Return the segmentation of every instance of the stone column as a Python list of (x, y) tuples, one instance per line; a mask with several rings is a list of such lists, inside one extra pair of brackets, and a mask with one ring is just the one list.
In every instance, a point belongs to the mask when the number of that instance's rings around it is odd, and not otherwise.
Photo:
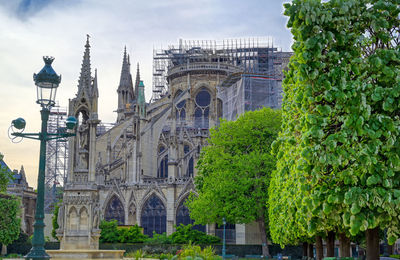
[(95, 182), (96, 153), (96, 129), (97, 125), (100, 121), (95, 118), (96, 119), (88, 120), (89, 128), (89, 159), (88, 166), (89, 172), (88, 181), (91, 182)]
[(174, 231), (175, 219), (175, 184), (169, 184), (167, 190), (167, 228), (166, 226), (167, 235), (171, 235)]

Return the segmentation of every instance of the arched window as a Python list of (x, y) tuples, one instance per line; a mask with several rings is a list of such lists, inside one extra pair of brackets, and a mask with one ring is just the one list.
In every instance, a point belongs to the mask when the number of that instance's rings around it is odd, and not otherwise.
[(184, 154), (187, 155), (185, 154), (189, 153), (190, 149), (190, 146), (188, 145), (184, 145)]
[(202, 88), (196, 96), (195, 99), (195, 108), (194, 119), (195, 127), (198, 128), (209, 128), (209, 109), (211, 101), (211, 96), (207, 89), (206, 88)]
[(156, 195), (152, 195), (146, 202), (142, 210), (141, 217), (141, 225), (144, 230), (144, 234), (145, 234), (151, 237), (153, 236), (153, 230), (158, 234), (162, 234), (162, 233), (166, 232), (166, 209), (164, 205), (160, 199)]
[(165, 155), (161, 161), (158, 168), (158, 172), (157, 177), (160, 178), (167, 178), (168, 176), (168, 155)]
[[(181, 202), (177, 209), (176, 216), (176, 225), (178, 226), (181, 224), (186, 225), (195, 223), (193, 222), (195, 221), (191, 219), (189, 210), (184, 203), (185, 202), (187, 198), (185, 200)], [(204, 232), (206, 231), (206, 227), (203, 225), (195, 225), (191, 228)]]
[(186, 118), (186, 100), (184, 100), (180, 102), (175, 106), (176, 112), (176, 118), (178, 122), (184, 122)]
[(121, 202), (118, 198), (118, 197), (114, 195), (109, 201), (105, 211), (105, 220), (108, 221), (113, 220), (117, 220), (119, 225), (124, 225), (125, 221), (124, 207), (123, 206)]
[(187, 168), (186, 175), (188, 177), (193, 177), (194, 169), (194, 161), (192, 156), (189, 160)]

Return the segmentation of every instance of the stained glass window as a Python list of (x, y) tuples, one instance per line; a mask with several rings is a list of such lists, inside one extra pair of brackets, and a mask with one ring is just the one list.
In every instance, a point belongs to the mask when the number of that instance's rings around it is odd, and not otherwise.
[[(192, 224), (194, 223), (194, 219), (193, 221), (190, 217), (189, 209), (184, 205), (184, 201), (178, 206), (177, 210), (176, 219), (176, 225), (178, 226), (181, 224), (185, 225)], [(204, 232), (206, 232), (206, 226), (202, 225), (195, 225), (191, 228)]]
[(161, 234), (166, 231), (166, 209), (161, 200), (156, 196), (152, 195), (146, 202), (142, 210), (141, 217), (141, 225), (144, 230), (144, 234), (145, 234), (151, 237), (153, 236), (153, 232), (154, 230), (157, 234)]
[(186, 176), (191, 177), (193, 177), (194, 169), (194, 161), (192, 156), (189, 160), (187, 168)]
[(124, 207), (123, 206), (121, 202), (118, 198), (118, 197), (114, 195), (110, 200), (106, 208), (105, 213), (105, 220), (107, 221), (114, 220), (112, 219), (117, 220), (119, 225), (124, 225), (125, 221)]
[(158, 177), (161, 178), (167, 178), (168, 176), (168, 155), (167, 155), (165, 156), (164, 156), (159, 165), (158, 172)]
[(195, 108), (194, 119), (195, 127), (198, 128), (209, 128), (209, 108), (211, 100), (211, 96), (209, 92), (204, 88), (200, 90), (200, 92), (196, 95), (195, 100)]

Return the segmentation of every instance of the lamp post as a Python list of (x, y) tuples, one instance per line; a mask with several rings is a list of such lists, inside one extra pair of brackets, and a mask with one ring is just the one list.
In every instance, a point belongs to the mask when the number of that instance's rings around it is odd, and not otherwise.
[(47, 126), (50, 110), (50, 109), (55, 103), (55, 98), (57, 89), (61, 80), (61, 76), (57, 75), (51, 65), (54, 59), (55, 58), (46, 56), (43, 58), (45, 65), (39, 73), (32, 75), (37, 89), (37, 99), (36, 103), (40, 104), (41, 108), (41, 117), (42, 123), (41, 128), (41, 132), (37, 133), (23, 133), (26, 124), (24, 119), (20, 118), (12, 121), (11, 128), (14, 132), (10, 134), (16, 137), (12, 139), (19, 137), (40, 140), (40, 152), (37, 191), (37, 196), (35, 218), (33, 239), (32, 240), (32, 247), (30, 252), (24, 257), (28, 259), (49, 259), (50, 257), (45, 251), (44, 247), (45, 243), (44, 236), (44, 190), (46, 155), (46, 142), (49, 140), (70, 137), (76, 134), (66, 130), (74, 130), (76, 123), (76, 119), (73, 117), (69, 117), (66, 122), (66, 127), (55, 133), (47, 133)]
[(222, 254), (222, 258), (225, 259), (226, 257), (226, 221), (224, 217), (223, 219), (223, 241)]

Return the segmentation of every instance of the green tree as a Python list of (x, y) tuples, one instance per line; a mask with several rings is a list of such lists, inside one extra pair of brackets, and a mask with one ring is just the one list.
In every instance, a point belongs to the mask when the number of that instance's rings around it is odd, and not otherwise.
[[(19, 237), (20, 229), (20, 219), (18, 218), (19, 210), (19, 201), (15, 198), (11, 196), (1, 194), (6, 192), (9, 181), (13, 179), (12, 173), (7, 167), (0, 164), (0, 220), (0, 242), (3, 246), (2, 252), (6, 252), (6, 246), (8, 245)], [(0, 152), (0, 161), (2, 161), (4, 157)]]
[(54, 213), (52, 219), (52, 231), (51, 233), (52, 237), (58, 241), (57, 233), (56, 232), (59, 227), (59, 225), (57, 221), (59, 212), (60, 205), (62, 204), (62, 201), (60, 201), (55, 205), (54, 209)]
[(14, 240), (18, 239), (20, 232), (20, 218), (18, 217), (19, 213), (19, 202), (17, 199), (7, 195), (0, 195), (0, 213), (1, 211), (0, 218), (0, 243), (4, 246), (11, 244)]
[[(399, 105), (400, 85), (399, 18), (400, 6), (397, 0), (334, 0), (321, 2), (317, 0), (294, 0), (285, 6), (285, 14), (289, 17), (288, 26), (291, 30), (294, 40), (293, 48), (294, 52), (283, 86), (285, 93), (283, 104), (283, 125), (281, 134), (274, 147), (278, 157), (277, 170), (273, 177), (275, 199), (270, 198), (270, 216), (271, 226), (276, 226), (271, 232), (273, 240), (284, 244), (293, 239), (303, 236), (312, 237), (324, 231), (335, 231), (350, 237), (365, 231), (367, 243), (367, 257), (374, 260), (379, 254), (378, 230), (387, 228), (389, 241), (392, 245), (399, 236), (400, 170), (400, 112)], [(277, 215), (273, 210), (286, 208), (290, 214), (287, 220)], [(286, 179), (290, 180), (293, 185), (279, 192), (278, 183)], [(282, 234), (278, 233), (286, 225), (295, 228)], [(293, 187), (299, 188), (301, 194), (293, 194)], [(271, 209), (273, 203), (281, 204)]]
[(210, 131), (209, 145), (202, 150), (197, 166), (198, 172), (195, 178), (196, 188), (198, 195), (191, 194), (188, 204), (191, 216), (198, 224), (215, 223), (221, 224), (223, 216), (230, 223), (249, 223), (257, 220), (259, 225), (263, 247), (263, 255), (269, 256), (267, 241), (267, 234), (268, 220), (266, 203), (268, 198), (268, 189), (271, 173), (275, 168), (275, 157), (271, 155), (271, 144), (276, 138), (280, 129), (281, 121), (281, 111), (264, 108), (258, 111), (243, 113), (236, 121), (222, 121), (220, 125)]

